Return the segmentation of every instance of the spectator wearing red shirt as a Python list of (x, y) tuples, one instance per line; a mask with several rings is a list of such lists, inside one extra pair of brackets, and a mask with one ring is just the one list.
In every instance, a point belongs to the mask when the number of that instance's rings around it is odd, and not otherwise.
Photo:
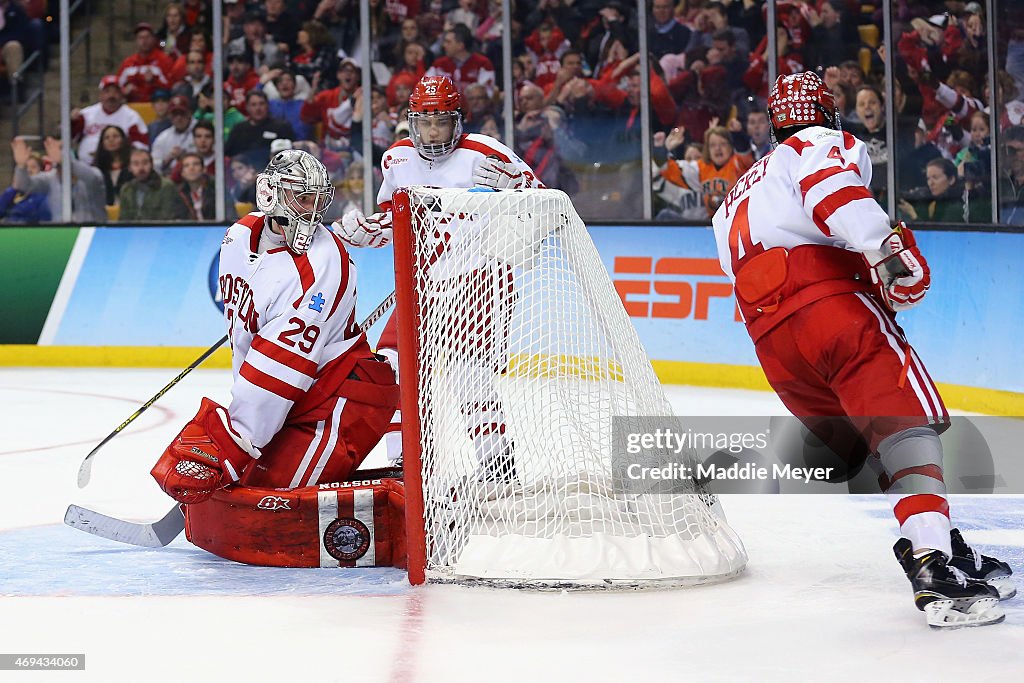
[(553, 83), (561, 67), (560, 58), (571, 47), (562, 30), (551, 21), (545, 21), (525, 39), (524, 44), (534, 61), (535, 71), (534, 83), (543, 89)]
[[(764, 38), (751, 54), (750, 65), (743, 77), (743, 81), (747, 88), (754, 92), (756, 96), (763, 100), (767, 99), (769, 90), (767, 65), (768, 55), (767, 38)], [(786, 28), (779, 26), (777, 30), (777, 48), (780, 55), (778, 62), (778, 76), (804, 72), (803, 56), (792, 47), (789, 34)]]
[(414, 18), (420, 14), (420, 4), (419, 0), (385, 0), (385, 12), (394, 24), (400, 24), (405, 18)]
[(689, 134), (691, 140), (698, 141), (702, 140), (708, 128), (712, 126), (714, 121), (725, 121), (731, 119), (733, 106), (728, 85), (728, 76), (725, 67), (718, 65), (711, 65), (703, 68), (696, 80), (698, 98), (696, 102), (690, 101), (680, 109), (676, 124)]
[(129, 102), (149, 102), (153, 92), (158, 89), (169, 90), (172, 84), (172, 76), (174, 69), (174, 60), (158, 47), (158, 42), (150, 24), (141, 21), (134, 29), (137, 51), (122, 62), (118, 72), (118, 80), (122, 91)]
[(300, 117), (303, 122), (311, 125), (323, 123), (324, 145), (332, 149), (345, 149), (350, 146), (354, 101), (359, 84), (359, 66), (353, 59), (343, 59), (338, 68), (339, 86), (320, 92), (305, 101), (300, 111)]
[(482, 54), (469, 51), (473, 41), (471, 31), (463, 24), (457, 24), (444, 33), (442, 44), (445, 56), (438, 58), (427, 72), (427, 76), (449, 76), (461, 93), (470, 84), (477, 83), (486, 87), (489, 95), (493, 96), (495, 85), (495, 70), (490, 60)]
[(561, 55), (560, 62), (560, 68), (553, 81), (545, 87), (545, 105), (554, 104), (568, 83), (574, 79), (583, 77), (583, 54), (575, 50), (568, 50)]
[(250, 91), (259, 87), (260, 81), (259, 75), (254, 71), (244, 48), (233, 44), (227, 54), (229, 77), (224, 83), (225, 97), (225, 108), (236, 107), (242, 114), (247, 114), (246, 107), (246, 95)]
[(212, 8), (206, 0), (183, 0), (183, 6), (186, 26), (194, 29), (197, 27), (203, 31), (209, 31), (209, 26), (212, 20)]
[(177, 83), (185, 78), (188, 71), (188, 53), (195, 51), (200, 53), (203, 58), (204, 73), (212, 78), (212, 52), (209, 47), (205, 34), (201, 33), (194, 33), (190, 39), (188, 49), (185, 53), (179, 56), (174, 63), (171, 77), (172, 83)]
[(397, 92), (400, 87), (407, 86), (410, 92), (417, 82), (422, 78), (426, 71), (424, 59), (427, 53), (426, 49), (420, 42), (409, 42), (404, 46), (401, 65), (395, 72), (388, 84), (386, 93), (389, 105), (396, 107), (406, 102), (407, 98), (399, 98)]
[[(593, 101), (627, 118), (627, 130), (640, 125), (639, 112), (639, 52), (628, 57), (609, 61), (601, 79), (591, 81), (594, 89)], [(650, 69), (649, 78), (652, 111), (655, 115), (654, 127), (665, 128), (671, 126), (676, 117), (677, 109), (674, 101), (666, 85), (653, 69)], [(619, 45), (617, 38), (612, 45)], [(615, 47), (611, 52), (615, 55)]]

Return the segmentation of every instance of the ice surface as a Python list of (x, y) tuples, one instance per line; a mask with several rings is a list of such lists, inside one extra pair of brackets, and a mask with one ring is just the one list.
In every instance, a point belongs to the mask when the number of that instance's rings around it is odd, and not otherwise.
[[(228, 403), (229, 373), (197, 370), (97, 454), (92, 481), (84, 491), (74, 485), (79, 462), (92, 447), (176, 374), (176, 370), (2, 369), (0, 375), (0, 613), (4, 653), (86, 653), (86, 672), (49, 673), (46, 680), (103, 681), (261, 681), (314, 679), (318, 681), (576, 681), (887, 680), (1017, 680), (1024, 669), (1024, 597), (1002, 603), (1008, 619), (999, 626), (943, 632), (929, 630), (890, 551), (897, 528), (882, 497), (796, 496), (730, 496), (723, 501), (731, 523), (746, 543), (751, 562), (742, 578), (726, 584), (673, 591), (570, 594), (440, 586), (410, 588), (398, 569), (300, 570), (246, 567), (211, 556), (179, 538), (166, 549), (153, 550), (117, 545), (61, 525), (66, 504), (73, 502), (119, 516), (153, 520), (171, 505), (147, 474), (160, 451), (197, 408), (202, 394)], [(952, 500), (953, 516), (970, 541), (1024, 571), (1024, 498), (976, 497)], [(780, 402), (768, 393), (672, 386), (669, 396), (679, 414), (785, 414)]]

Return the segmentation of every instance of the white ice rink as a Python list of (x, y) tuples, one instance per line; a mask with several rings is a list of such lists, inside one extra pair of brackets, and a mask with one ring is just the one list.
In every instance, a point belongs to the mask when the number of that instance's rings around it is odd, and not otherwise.
[[(1024, 596), (1003, 603), (1007, 622), (996, 626), (938, 632), (929, 629), (891, 552), (897, 528), (882, 497), (732, 495), (723, 501), (732, 525), (745, 542), (751, 560), (743, 577), (726, 584), (673, 591), (563, 594), (445, 586), (410, 587), (398, 569), (285, 569), (246, 567), (211, 556), (180, 538), (165, 549), (150, 550), (120, 545), (70, 529), (60, 522), (71, 501), (125, 518), (156, 519), (171, 506), (147, 473), (160, 452), (196, 409), (203, 394), (227, 404), (228, 371), (196, 371), (99, 452), (89, 487), (78, 490), (75, 475), (85, 453), (177, 373), (173, 370), (2, 369), (0, 377), (0, 621), (0, 651), (8, 653), (86, 653), (85, 672), (0, 673), (0, 680), (298, 682), (599, 681), (949, 681), (1004, 681), (1024, 678)], [(954, 520), (973, 544), (1010, 562), (1018, 576), (1024, 571), (1024, 499), (975, 496), (951, 500)], [(674, 408), (681, 414), (786, 414), (774, 396), (757, 392), (671, 387)]]

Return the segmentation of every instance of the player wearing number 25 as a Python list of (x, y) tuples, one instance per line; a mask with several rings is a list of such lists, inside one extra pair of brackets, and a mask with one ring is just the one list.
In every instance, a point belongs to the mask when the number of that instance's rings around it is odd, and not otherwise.
[[(349, 246), (379, 248), (390, 243), (393, 235), (391, 208), (393, 192), (399, 188), (420, 185), (447, 188), (465, 188), (480, 187), (501, 190), (539, 189), (544, 187), (531, 168), (502, 143), (486, 135), (463, 133), (463, 117), (460, 94), (451, 78), (443, 76), (424, 76), (415, 86), (409, 100), (410, 138), (396, 142), (382, 157), (381, 168), (383, 180), (377, 196), (380, 212), (367, 216), (353, 210), (331, 227)], [(388, 359), (398, 371), (398, 346), (397, 317), (391, 315), (379, 340), (377, 351)], [(504, 432), (504, 417), (499, 413), (473, 411), (471, 422), (477, 434)], [(400, 414), (396, 414), (386, 442), (389, 458), (396, 462), (401, 452)], [(463, 322), (465, 328), (490, 329), (480, 318), (473, 323)], [(473, 437), (478, 447), (490, 437)], [(490, 396), (485, 403), (498, 401), (496, 396)], [(481, 312), (485, 317), (492, 311)]]
[(375, 357), (354, 317), (356, 302), (356, 271), (342, 242), (320, 223), (333, 198), (333, 188), (324, 165), (305, 151), (287, 150), (277, 153), (256, 180), (256, 211), (243, 217), (228, 229), (221, 248), (219, 280), (232, 352), (233, 385), (228, 409), (204, 398), (199, 411), (161, 456), (152, 472), (163, 490), (175, 500), (192, 504), (207, 500), (221, 487), (237, 483), (247, 487), (292, 489), (347, 479), (383, 435), (397, 404), (397, 390), (391, 366)]
[[(769, 119), (778, 147), (751, 167), (728, 193), (712, 219), (721, 265), (734, 283), (736, 297), (766, 377), (788, 409), (854, 469), (867, 462), (876, 473), (892, 505), (903, 536), (893, 548), (914, 589), (917, 606), (928, 613), (928, 624), (938, 627), (993, 623), (1003, 618), (997, 603), (1000, 593), (987, 582), (1003, 580), (1010, 572), (1006, 564), (975, 554), (951, 526), (942, 469), (942, 444), (937, 436), (949, 427), (948, 415), (932, 379), (896, 321), (896, 313), (920, 304), (930, 286), (930, 271), (911, 231), (903, 224), (893, 227), (869, 190), (872, 168), (864, 143), (840, 129), (834, 96), (814, 72), (779, 77), (769, 97)], [(964, 584), (957, 570), (972, 580)]]

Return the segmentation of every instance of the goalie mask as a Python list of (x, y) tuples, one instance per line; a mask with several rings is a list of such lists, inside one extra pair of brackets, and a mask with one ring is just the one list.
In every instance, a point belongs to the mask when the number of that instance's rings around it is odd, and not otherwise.
[(257, 176), (256, 187), (256, 204), (258, 209), (274, 220), (281, 226), (289, 248), (295, 253), (301, 255), (307, 251), (311, 243), (314, 230), (322, 221), (324, 213), (333, 201), (334, 189), (325, 166), (316, 157), (302, 150), (288, 149), (275, 154), (264, 171)]
[(423, 78), (415, 85), (409, 100), (409, 113), (410, 137), (417, 151), (426, 159), (435, 160), (443, 159), (455, 149), (462, 134), (462, 116), (460, 95), (451, 79), (446, 76), (428, 76)]
[(780, 135), (780, 131), (792, 127), (821, 126), (835, 130), (841, 130), (841, 126), (834, 95), (815, 72), (810, 71), (797, 74), (779, 76), (769, 95), (768, 104), (768, 113), (773, 141), (780, 142), (788, 136), (784, 133)]

